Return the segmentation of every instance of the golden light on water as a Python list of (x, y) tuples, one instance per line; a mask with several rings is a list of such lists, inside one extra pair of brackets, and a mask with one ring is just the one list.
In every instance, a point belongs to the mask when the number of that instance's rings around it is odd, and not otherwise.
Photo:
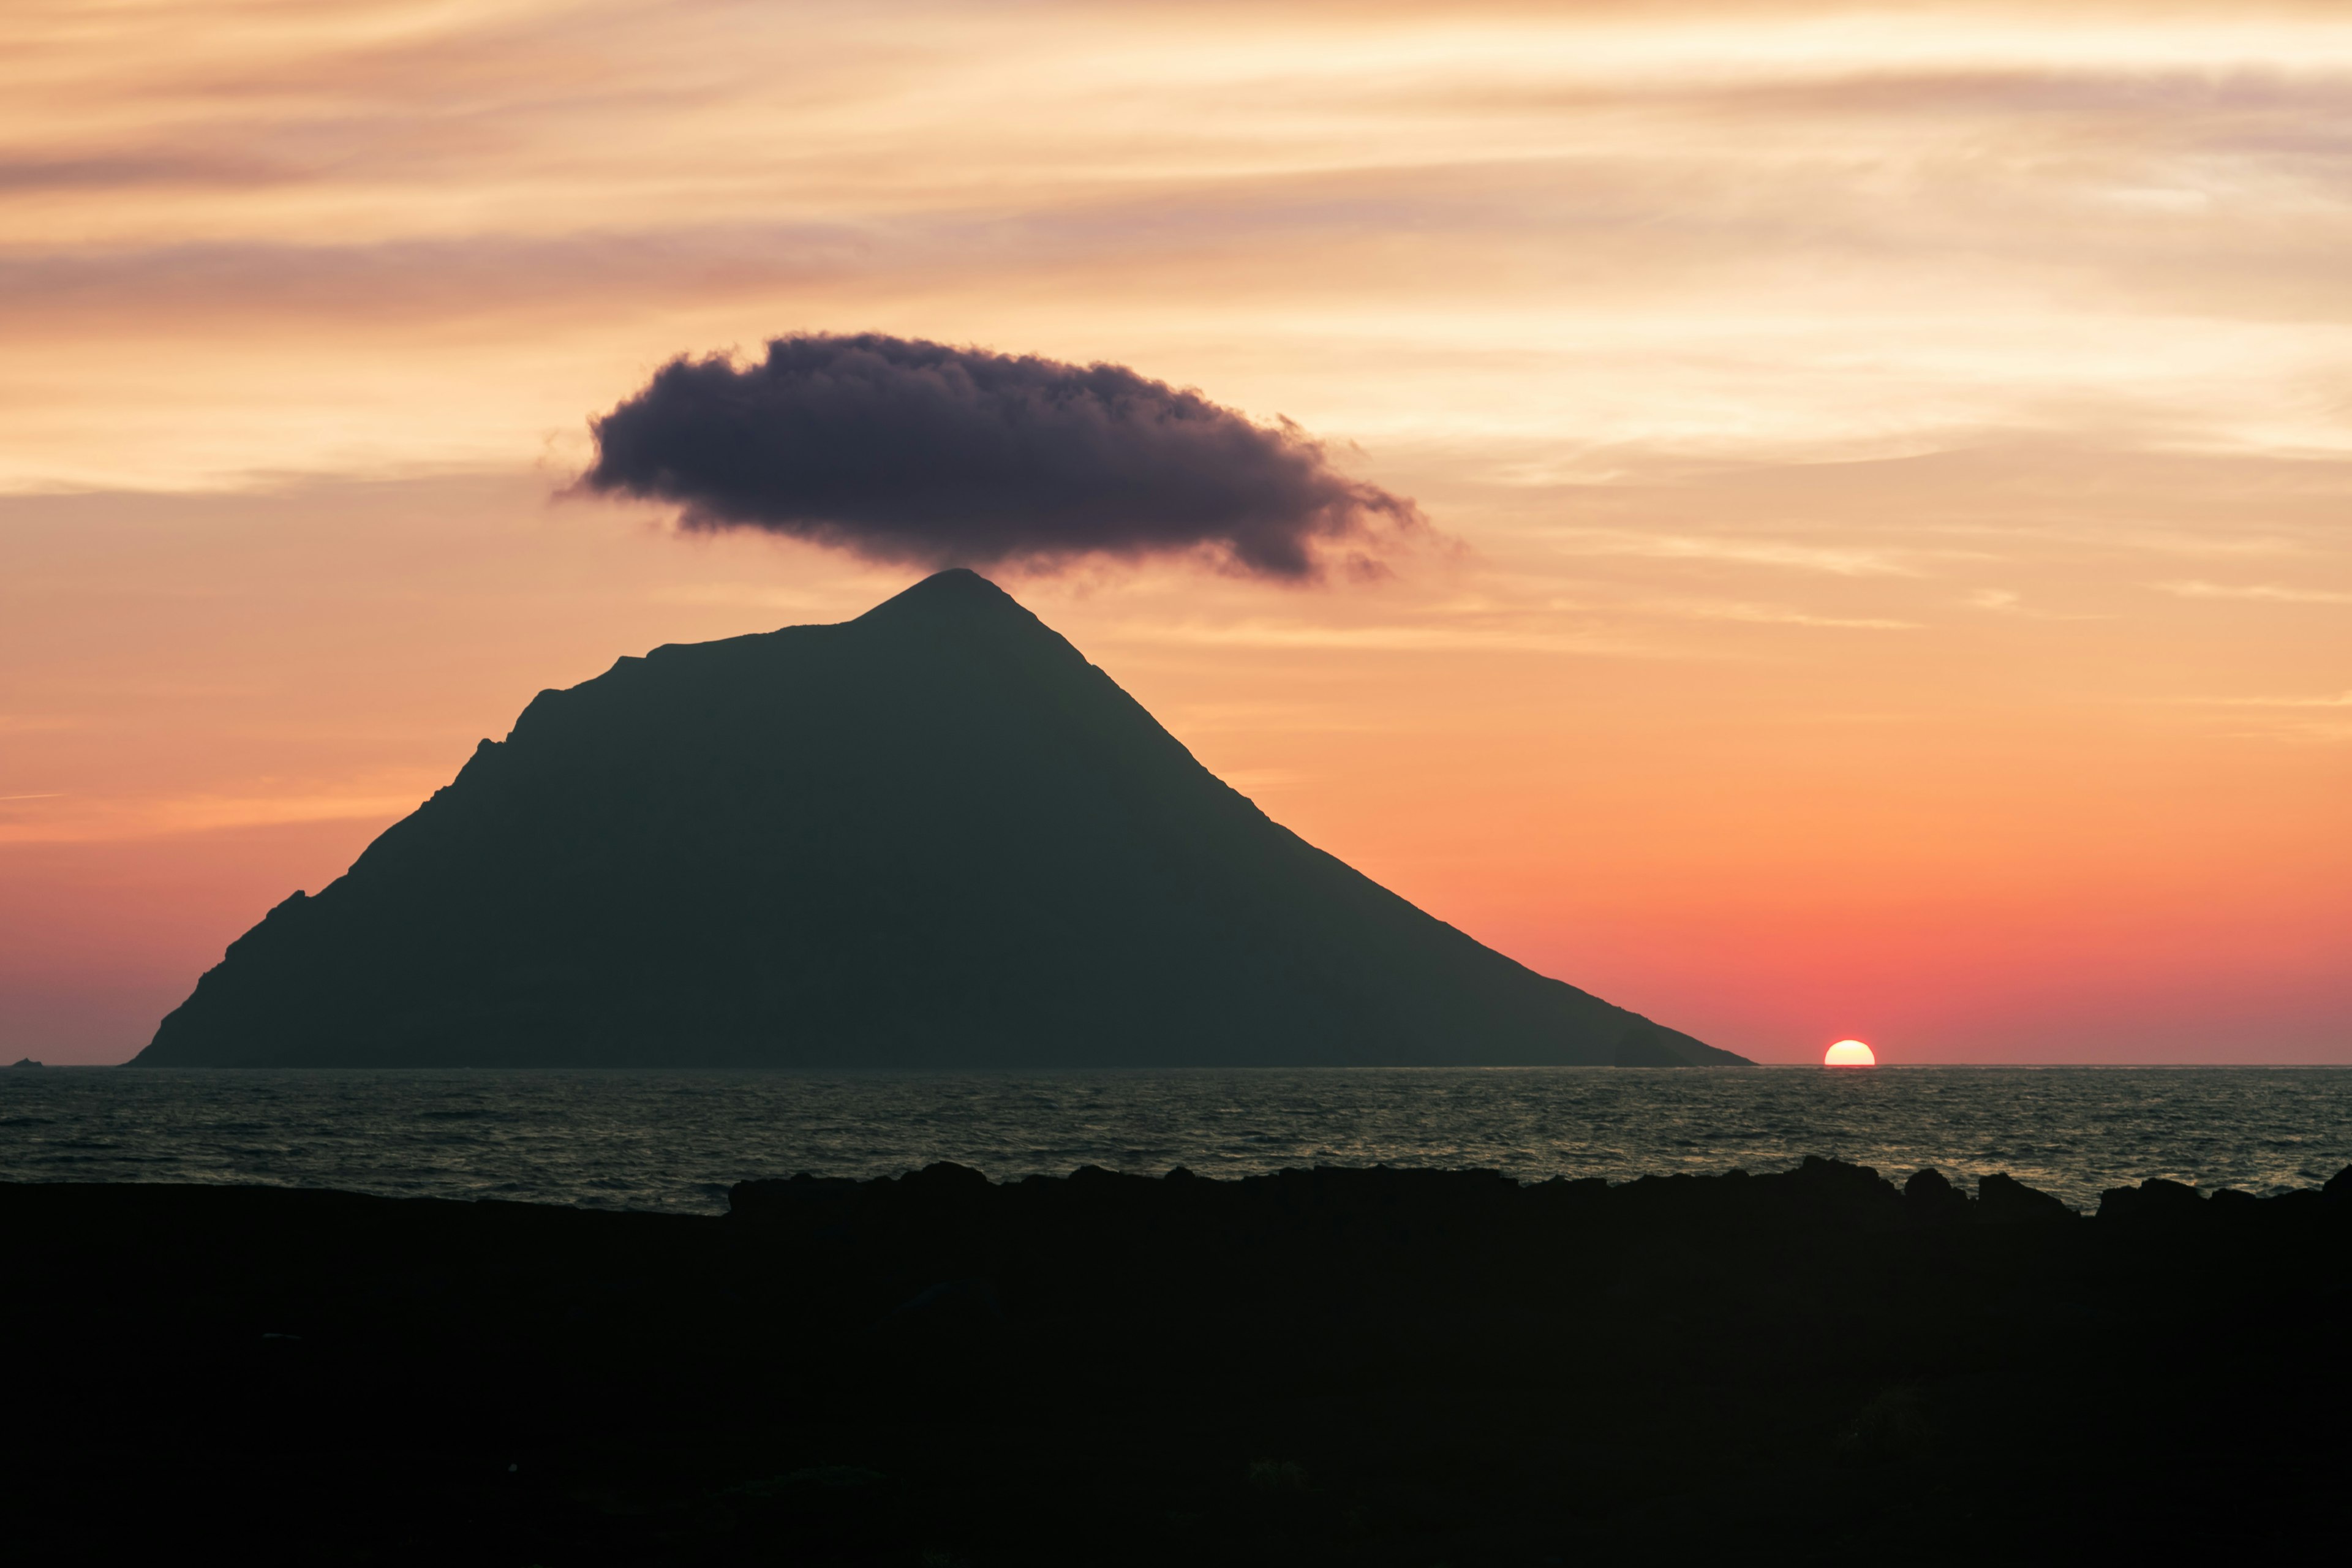
[(1875, 1066), (1874, 1053), (1868, 1045), (1859, 1040), (1849, 1039), (1837, 1042), (1829, 1047), (1823, 1058), (1823, 1066), (1832, 1068), (1867, 1068)]

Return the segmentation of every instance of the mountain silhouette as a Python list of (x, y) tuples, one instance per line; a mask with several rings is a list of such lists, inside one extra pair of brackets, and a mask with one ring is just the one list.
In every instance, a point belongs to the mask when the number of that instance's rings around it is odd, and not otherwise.
[(1280, 826), (1209, 772), (1100, 669), (993, 584), (960, 569), (938, 574), (853, 621), (654, 649), (575, 688), (541, 692), (503, 742), (483, 742), (454, 782), (375, 840), (345, 874), (313, 898), (298, 891), (236, 942), (136, 1060), (160, 1066), (1007, 1066), (1688, 1064), (1744, 1061), (1524, 967), (1432, 917)]

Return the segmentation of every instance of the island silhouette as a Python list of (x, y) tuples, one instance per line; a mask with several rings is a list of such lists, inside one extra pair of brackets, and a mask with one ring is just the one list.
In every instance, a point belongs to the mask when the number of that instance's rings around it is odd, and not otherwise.
[(375, 840), (342, 877), (313, 897), (297, 891), (231, 946), (134, 1061), (148, 1066), (860, 1066), (906, 1068), (1284, 1065), (1736, 1065), (1747, 1060), (1525, 967), (1423, 910), (1278, 825), (1209, 771), (1108, 676), (991, 581), (961, 568), (939, 573), (854, 620), (654, 649), (572, 689), (541, 692), (503, 742), (484, 741), (454, 782)]

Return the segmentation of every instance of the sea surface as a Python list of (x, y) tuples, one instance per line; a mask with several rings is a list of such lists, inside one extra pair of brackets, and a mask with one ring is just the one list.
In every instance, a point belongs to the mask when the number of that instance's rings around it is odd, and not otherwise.
[(2352, 1068), (1768, 1068), (1664, 1070), (1578, 1068), (967, 1072), (22, 1069), (0, 1071), (0, 1181), (245, 1183), (329, 1186), (388, 1194), (482, 1197), (649, 1210), (722, 1212), (732, 1182), (806, 1172), (865, 1178), (951, 1159), (1001, 1180), (1089, 1165), (1155, 1174), (1178, 1165), (1220, 1178), (1313, 1165), (1492, 1167), (1523, 1178), (1779, 1170), (1811, 1152), (1871, 1165), (1898, 1181), (1923, 1165), (1965, 1178), (2001, 1170), (2079, 1206), (2095, 1206), (2101, 1189), (2153, 1176), (2262, 1193), (2316, 1184), (2352, 1162)]

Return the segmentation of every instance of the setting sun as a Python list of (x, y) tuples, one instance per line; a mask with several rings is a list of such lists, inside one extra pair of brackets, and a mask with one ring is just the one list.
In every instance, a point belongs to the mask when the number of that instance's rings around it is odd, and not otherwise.
[(1869, 1045), (1858, 1040), (1849, 1039), (1837, 1042), (1829, 1047), (1822, 1060), (1825, 1067), (1872, 1067), (1875, 1065), (1874, 1055)]

